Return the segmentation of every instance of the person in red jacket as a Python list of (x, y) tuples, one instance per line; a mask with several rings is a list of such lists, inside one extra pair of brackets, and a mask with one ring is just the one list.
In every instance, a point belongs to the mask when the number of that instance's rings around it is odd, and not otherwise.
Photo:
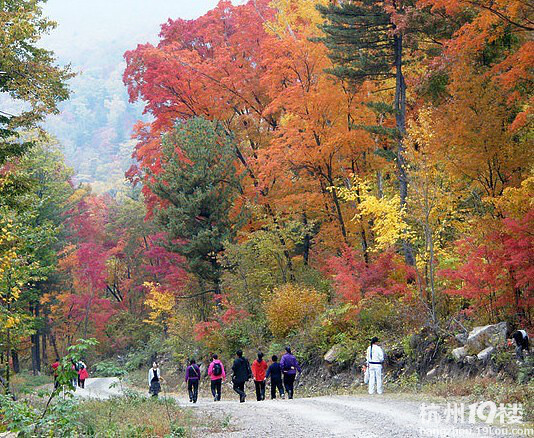
[(54, 382), (54, 389), (57, 389), (59, 385), (59, 383), (57, 379), (58, 377), (58, 370), (60, 366), (60, 360), (57, 356), (55, 362), (51, 364), (51, 368), (53, 372)]
[(89, 377), (88, 372), (86, 366), (83, 362), (80, 362), (78, 374), (78, 386), (82, 389), (86, 388), (85, 387), (85, 380)]
[(255, 385), (257, 401), (265, 400), (266, 376), (266, 372), (268, 367), (266, 361), (263, 360), (263, 353), (259, 352), (256, 359), (253, 363), (251, 367)]

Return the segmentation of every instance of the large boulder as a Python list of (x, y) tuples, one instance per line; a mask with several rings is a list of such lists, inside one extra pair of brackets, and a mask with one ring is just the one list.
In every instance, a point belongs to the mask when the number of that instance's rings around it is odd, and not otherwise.
[(477, 356), (473, 356), (475, 355), (471, 356), (467, 356), (465, 357), (465, 361), (470, 365), (476, 364), (475, 363), (477, 359)]
[(467, 357), (467, 351), (465, 347), (460, 347), (453, 350), (452, 349), (452, 354), (454, 358), (457, 361), (461, 361), (466, 355)]
[(468, 334), (466, 333), (463, 333), (455, 335), (455, 338), (458, 343), (463, 346), (466, 342), (468, 338)]
[(491, 346), (486, 348), (485, 349), (478, 353), (477, 358), (482, 361), (485, 362), (488, 360), (495, 349), (495, 348)]
[(341, 351), (341, 346), (339, 345), (334, 345), (334, 346), (330, 348), (326, 354), (324, 356), (324, 360), (328, 363), (332, 363), (336, 362), (338, 358)]
[(433, 378), (437, 376), (437, 370), (438, 372), (437, 368), (433, 368), (433, 369), (428, 372), (427, 371), (426, 377), (429, 378)]
[(506, 344), (507, 322), (500, 322), (498, 324), (476, 327), (469, 333), (466, 343), (467, 353), (476, 354), (489, 347), (497, 347)]

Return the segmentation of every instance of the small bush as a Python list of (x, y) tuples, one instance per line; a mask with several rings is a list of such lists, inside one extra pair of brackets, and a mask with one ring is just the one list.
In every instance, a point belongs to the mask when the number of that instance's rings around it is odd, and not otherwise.
[(125, 368), (118, 365), (113, 361), (109, 360), (105, 361), (102, 361), (94, 365), (94, 376), (115, 377), (121, 377), (127, 374)]
[(265, 307), (269, 328), (276, 337), (281, 338), (285, 337), (292, 331), (298, 329), (307, 323), (315, 320), (316, 317), (324, 311), (326, 299), (324, 295), (315, 290), (300, 285), (290, 284), (286, 284), (275, 289), (271, 299), (267, 301)]

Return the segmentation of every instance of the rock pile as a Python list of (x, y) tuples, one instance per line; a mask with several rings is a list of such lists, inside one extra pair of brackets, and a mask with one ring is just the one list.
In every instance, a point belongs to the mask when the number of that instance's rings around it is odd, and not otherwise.
[(465, 345), (452, 350), (452, 357), (458, 362), (464, 361), (471, 364), (478, 360), (486, 363), (494, 352), (496, 348), (502, 347), (506, 345), (506, 337), (508, 328), (506, 322), (501, 322), (497, 324), (476, 327), (466, 336), (457, 336), (456, 339)]

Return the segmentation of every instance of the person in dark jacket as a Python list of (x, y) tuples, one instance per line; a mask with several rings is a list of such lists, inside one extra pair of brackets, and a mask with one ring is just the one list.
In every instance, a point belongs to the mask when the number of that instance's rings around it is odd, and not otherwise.
[(302, 371), (300, 366), (295, 356), (291, 354), (291, 350), (289, 346), (285, 348), (286, 352), (281, 359), (280, 365), (282, 370), (284, 386), (288, 396), (288, 399), (292, 399), (294, 390), (294, 384), (298, 370), (299, 376)]
[(251, 378), (252, 374), (250, 365), (247, 359), (243, 357), (243, 353), (240, 349), (236, 353), (236, 358), (234, 361), (232, 368), (233, 374), (232, 379), (233, 385), (233, 389), (240, 397), (240, 401), (241, 403), (245, 402), (246, 395), (244, 387), (246, 382)]
[(187, 384), (189, 397), (190, 402), (196, 403), (198, 398), (198, 394), (200, 375), (201, 374), (200, 369), (196, 363), (195, 359), (191, 359), (189, 365), (186, 370), (185, 380)]
[(272, 357), (272, 363), (267, 370), (266, 376), (267, 380), (271, 376), (271, 399), (276, 399), (276, 389), (278, 388), (281, 398), (283, 399), (285, 398), (283, 385), (282, 384), (282, 372), (280, 364), (278, 362), (278, 358), (275, 354)]
[(523, 351), (530, 353), (529, 344), (529, 340), (528, 333), (524, 330), (518, 330), (511, 335), (514, 340), (516, 345), (516, 356), (518, 360), (523, 361), (524, 359)]

